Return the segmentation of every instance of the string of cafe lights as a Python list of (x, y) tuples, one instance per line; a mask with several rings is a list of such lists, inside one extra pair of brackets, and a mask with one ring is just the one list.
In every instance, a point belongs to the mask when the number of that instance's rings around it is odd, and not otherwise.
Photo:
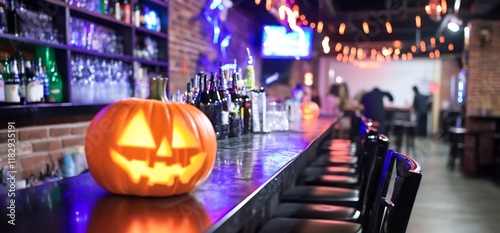
[[(436, 49), (437, 39), (433, 37), (421, 41), (417, 44), (411, 44), (409, 52), (403, 52), (402, 43), (397, 40), (394, 43), (394, 47), (389, 46), (378, 49), (373, 48), (369, 49), (352, 46), (338, 42), (332, 47), (330, 37), (325, 36), (321, 42), (324, 54), (329, 54), (333, 51), (337, 52), (336, 59), (342, 62), (350, 62), (355, 64), (368, 59), (368, 51), (370, 51), (369, 60), (379, 62), (389, 62), (392, 60), (412, 60), (415, 53), (428, 53), (430, 59), (440, 58), (441, 53), (440, 49)], [(325, 25), (321, 20), (317, 22), (309, 22), (304, 14), (301, 14), (299, 6), (295, 2), (295, 0), (255, 0), (255, 5), (265, 4), (267, 11), (274, 15), (279, 17), (283, 21), (287, 20), (290, 25), (294, 27), (308, 26), (316, 30), (319, 34), (323, 33)], [(432, 20), (439, 21), (442, 15), (446, 14), (448, 8), (446, 0), (429, 0), (429, 4), (424, 7), (426, 13)], [(347, 28), (347, 23), (341, 22), (337, 28), (339, 35), (345, 35)], [(368, 21), (363, 21), (361, 27), (366, 35), (370, 35), (370, 29)], [(420, 15), (415, 15), (415, 27), (419, 29), (422, 27), (422, 20)], [(393, 34), (393, 29), (391, 22), (388, 21), (384, 24), (387, 34)], [(445, 44), (445, 37), (441, 35), (438, 39), (440, 44)], [(448, 43), (447, 47), (449, 51), (454, 51), (454, 44)], [(330, 31), (334, 31), (335, 27), (332, 23), (328, 27)], [(430, 43), (432, 50), (428, 51), (426, 41)], [(285, 14), (282, 12), (289, 12)]]

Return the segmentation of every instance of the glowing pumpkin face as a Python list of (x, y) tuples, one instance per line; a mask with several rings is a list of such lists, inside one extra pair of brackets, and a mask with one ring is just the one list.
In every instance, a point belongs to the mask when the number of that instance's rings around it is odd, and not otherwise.
[(191, 191), (208, 177), (214, 165), (216, 153), (216, 136), (209, 120), (202, 112), (190, 105), (175, 103), (169, 103), (153, 100), (130, 99), (117, 102), (107, 107), (95, 116), (90, 125), (86, 137), (86, 153), (90, 172), (96, 182), (101, 186), (113, 193), (143, 196), (166, 196), (182, 194)]
[(211, 220), (201, 204), (194, 198), (188, 195), (179, 196), (159, 199), (148, 199), (120, 196), (107, 196), (99, 200), (92, 212), (87, 232), (91, 233), (98, 232), (115, 232), (130, 233), (153, 232), (172, 232), (193, 233), (204, 232), (211, 226)]
[(303, 119), (310, 119), (317, 118), (319, 115), (320, 110), (318, 104), (317, 104), (314, 102), (305, 102), (301, 104), (300, 107), (302, 111), (302, 115)]

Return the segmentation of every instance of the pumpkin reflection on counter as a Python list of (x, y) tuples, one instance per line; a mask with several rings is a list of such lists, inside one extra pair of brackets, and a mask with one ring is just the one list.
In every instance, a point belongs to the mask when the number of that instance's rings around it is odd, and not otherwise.
[(185, 195), (163, 198), (144, 198), (127, 196), (111, 195), (107, 195), (99, 200), (93, 210), (88, 227), (87, 232), (92, 233), (131, 233), (154, 232), (162, 232), (195, 233), (204, 232), (211, 226), (211, 220), (201, 204), (193, 197), (189, 195)]
[(160, 94), (165, 87), (166, 81), (159, 79), (152, 83), (151, 89), (155, 90), (158, 86), (157, 92), (151, 93), (152, 99), (147, 100), (133, 98), (116, 102), (103, 109), (93, 118), (87, 131), (85, 149), (90, 172), (96, 183), (112, 193), (119, 194), (143, 196), (170, 196), (188, 193), (193, 190), (209, 176), (214, 166), (217, 148), (216, 135), (210, 122), (203, 112), (192, 106), (187, 104), (165, 102), (164, 94)]
[(319, 115), (320, 109), (317, 103), (313, 102), (304, 102), (302, 103), (301, 103), (300, 107), (302, 114), (303, 119), (313, 119), (318, 117)]

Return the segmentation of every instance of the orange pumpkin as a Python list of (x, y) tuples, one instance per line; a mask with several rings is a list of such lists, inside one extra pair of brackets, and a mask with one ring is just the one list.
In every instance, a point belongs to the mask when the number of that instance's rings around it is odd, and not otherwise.
[(187, 195), (158, 199), (146, 199), (134, 197), (119, 196), (111, 195), (100, 199), (93, 210), (90, 219), (87, 232), (92, 233), (102, 232), (109, 233), (115, 232), (130, 233), (153, 232), (172, 232), (193, 233), (204, 232), (211, 226), (211, 220), (203, 207), (196, 199), (191, 196)]
[(318, 105), (314, 102), (303, 102), (300, 106), (301, 112), (302, 110), (302, 115), (303, 119), (310, 119), (317, 118), (319, 115), (320, 109)]
[(92, 120), (87, 131), (85, 149), (90, 172), (95, 181), (101, 186), (112, 193), (142, 196), (169, 196), (187, 193), (193, 190), (207, 178), (211, 172), (215, 162), (217, 147), (216, 136), (213, 128), (208, 118), (199, 110), (191, 105), (178, 103), (169, 103), (157, 100), (148, 100), (132, 98), (114, 103), (101, 110)]

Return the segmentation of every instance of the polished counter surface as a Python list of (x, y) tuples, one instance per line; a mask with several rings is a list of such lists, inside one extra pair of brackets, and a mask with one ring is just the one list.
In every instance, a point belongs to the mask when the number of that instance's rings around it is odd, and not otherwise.
[(108, 233), (125, 232), (236, 232), (254, 215), (264, 207), (265, 201), (277, 192), (281, 184), (292, 179), (300, 156), (319, 136), (324, 134), (334, 121), (331, 117), (292, 123), (289, 131), (264, 134), (254, 134), (218, 141), (217, 159), (212, 173), (206, 181), (190, 194), (175, 197), (157, 198), (146, 198), (122, 196), (111, 194), (97, 185), (88, 172), (74, 177), (21, 190), (15, 191), (15, 226), (8, 224), (9, 198), (6, 194), (1, 195), (1, 215), (0, 232), (58, 233), (79, 232), (104, 232)]

